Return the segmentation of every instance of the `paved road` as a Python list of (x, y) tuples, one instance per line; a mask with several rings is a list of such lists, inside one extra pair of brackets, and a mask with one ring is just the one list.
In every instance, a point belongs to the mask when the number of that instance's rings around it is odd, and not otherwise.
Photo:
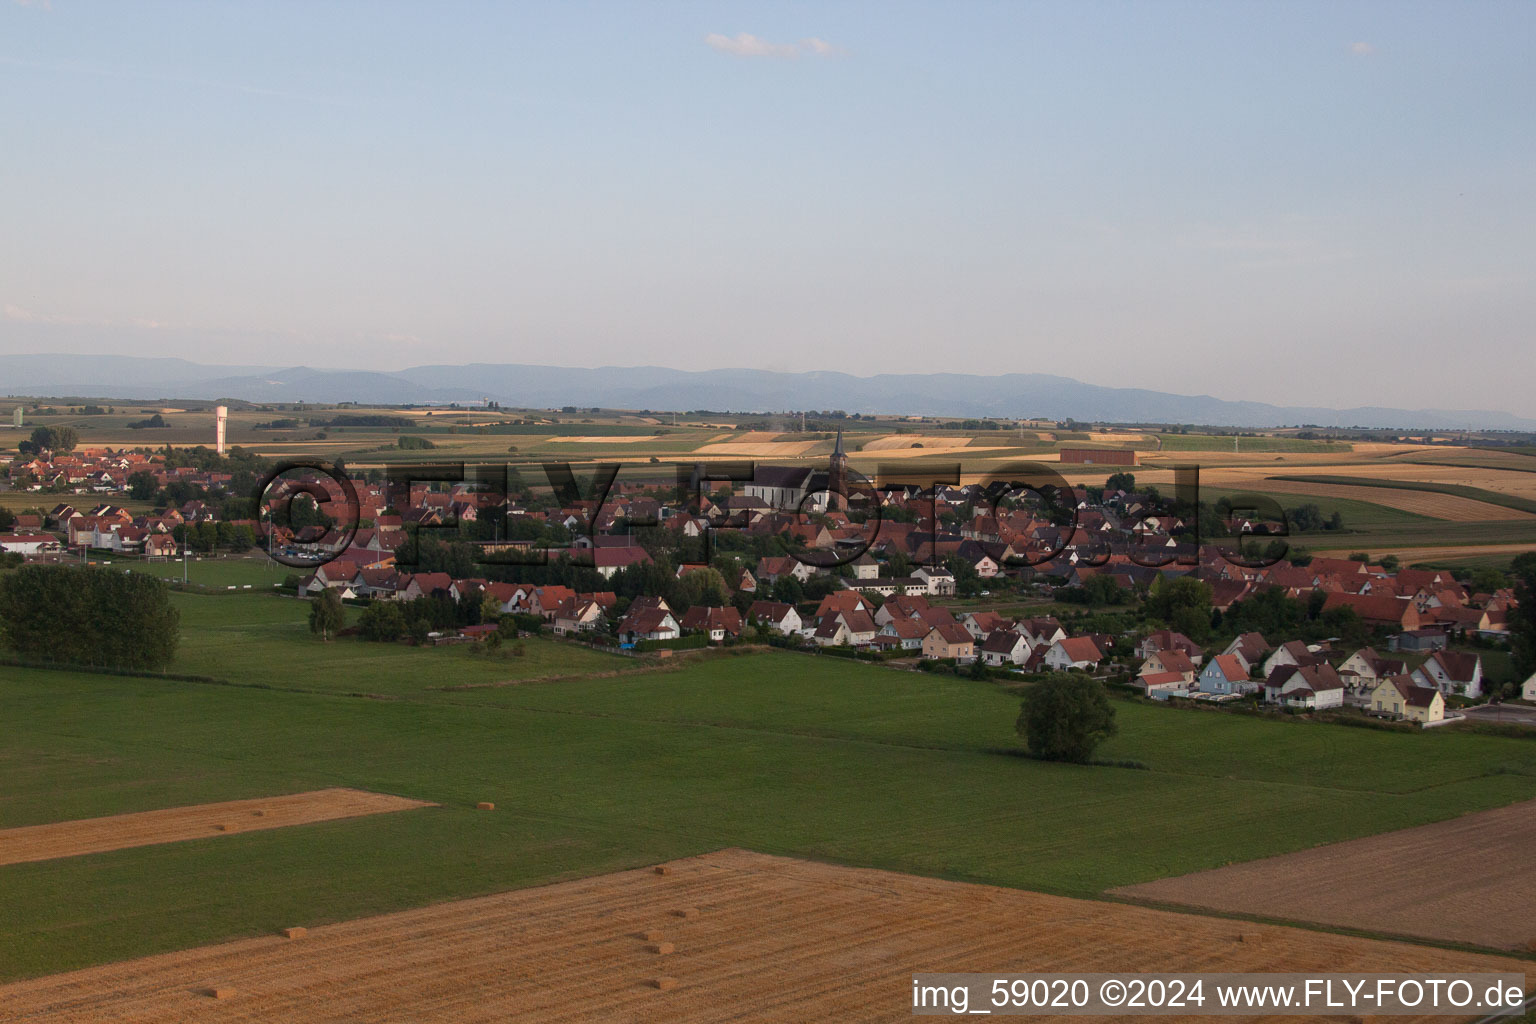
[(1483, 705), (1462, 709), (1460, 713), (1466, 715), (1470, 721), (1525, 725), (1536, 728), (1536, 707), (1508, 704), (1500, 705)]

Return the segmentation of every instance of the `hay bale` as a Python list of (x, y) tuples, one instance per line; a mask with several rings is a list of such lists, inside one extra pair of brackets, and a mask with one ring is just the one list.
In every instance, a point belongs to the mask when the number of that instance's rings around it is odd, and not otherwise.
[(690, 907), (677, 909), (672, 911), (673, 916), (680, 918), (689, 920), (697, 918), (700, 913), (697, 908)]
[(671, 867), (667, 865), (657, 865), (654, 869), (654, 874), (661, 876), (671, 875), (672, 871)]
[(231, 998), (236, 994), (234, 988), (222, 987), (216, 987), (205, 990), (205, 993), (208, 997), (219, 1000)]
[(225, 824), (217, 824), (213, 826), (213, 830), (220, 832), (224, 832), (228, 831), (228, 826)]
[(479, 802), (476, 806), (476, 810), (490, 811), (495, 809), (495, 804), (492, 802)]
[(665, 991), (671, 990), (676, 988), (678, 984), (677, 979), (670, 977), (662, 976), (652, 980), (651, 985), (658, 990)]
[(256, 810), (252, 811), (252, 817), (266, 817), (266, 811), (261, 809)]
[(307, 929), (304, 927), (290, 927), (282, 929), (283, 936), (289, 939), (296, 939), (301, 938), (307, 935)]
[(1249, 932), (1240, 934), (1238, 941), (1245, 944), (1252, 944), (1257, 945), (1262, 944), (1263, 939), (1262, 934)]
[(671, 954), (675, 951), (675, 947), (673, 943), (669, 942), (657, 942), (648, 947), (651, 953), (661, 955)]
[(664, 940), (664, 934), (661, 930), (653, 930), (644, 931), (641, 936), (646, 942), (658, 942)]

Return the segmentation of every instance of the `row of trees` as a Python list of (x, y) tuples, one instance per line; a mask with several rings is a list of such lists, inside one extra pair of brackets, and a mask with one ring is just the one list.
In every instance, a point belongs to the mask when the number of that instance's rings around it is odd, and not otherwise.
[(6, 646), (21, 658), (63, 664), (110, 667), (133, 670), (159, 670), (171, 663), (179, 638), (179, 613), (169, 602), (168, 588), (162, 581), (141, 573), (125, 573), (87, 566), (28, 565), (0, 575), (0, 628)]

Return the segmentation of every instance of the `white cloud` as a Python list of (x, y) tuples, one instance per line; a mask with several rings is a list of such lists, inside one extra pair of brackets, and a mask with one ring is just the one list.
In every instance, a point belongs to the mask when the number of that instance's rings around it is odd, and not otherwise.
[(816, 37), (811, 37), (802, 41), (801, 46), (813, 55), (821, 57), (830, 57), (843, 56), (846, 52), (843, 48)]
[(795, 43), (774, 43), (748, 33), (740, 33), (733, 37), (711, 32), (704, 39), (705, 44), (719, 52), (741, 57), (768, 57), (786, 59), (794, 59), (802, 56), (825, 57), (842, 56), (845, 52), (842, 48), (816, 37), (810, 37)]
[(1375, 47), (1370, 43), (1362, 41), (1358, 41), (1350, 44), (1350, 52), (1359, 56), (1367, 56), (1375, 53)]

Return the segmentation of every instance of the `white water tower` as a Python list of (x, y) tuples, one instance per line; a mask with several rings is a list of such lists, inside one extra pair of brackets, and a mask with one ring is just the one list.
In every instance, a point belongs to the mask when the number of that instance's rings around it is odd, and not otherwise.
[(18, 406), (14, 409), (13, 418), (13, 426), (16, 428), (22, 428), (24, 419), (24, 412), (23, 407)]
[(220, 405), (215, 407), (216, 427), (216, 453), (222, 456), (225, 452), (226, 445), (227, 407)]

